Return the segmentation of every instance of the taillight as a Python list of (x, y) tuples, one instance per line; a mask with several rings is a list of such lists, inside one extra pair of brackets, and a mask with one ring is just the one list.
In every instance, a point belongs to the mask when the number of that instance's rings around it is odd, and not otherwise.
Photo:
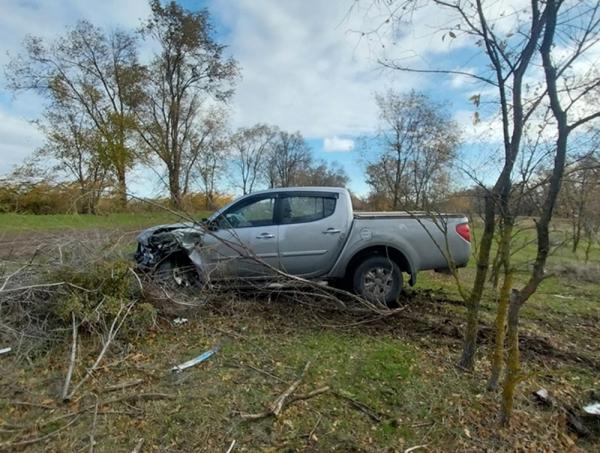
[(471, 237), (470, 228), (468, 224), (469, 223), (461, 223), (456, 226), (456, 231), (460, 237), (461, 236), (464, 239), (469, 242), (471, 241)]

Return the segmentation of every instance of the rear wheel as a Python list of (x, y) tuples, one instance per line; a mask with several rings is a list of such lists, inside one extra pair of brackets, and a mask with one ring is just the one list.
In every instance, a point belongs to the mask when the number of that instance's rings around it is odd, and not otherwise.
[(403, 278), (400, 269), (396, 263), (387, 257), (381, 256), (373, 256), (366, 259), (355, 268), (353, 275), (353, 288), (355, 292), (371, 302), (393, 306), (396, 302), (402, 290), (403, 282)]

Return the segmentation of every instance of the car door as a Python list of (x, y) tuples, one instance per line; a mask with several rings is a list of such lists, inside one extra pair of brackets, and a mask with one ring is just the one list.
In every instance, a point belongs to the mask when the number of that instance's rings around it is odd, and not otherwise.
[(336, 193), (318, 193), (300, 192), (296, 194), (281, 194), (278, 201), (279, 223), (278, 229), (279, 243), (280, 266), (282, 271), (295, 275), (310, 277), (325, 275), (333, 265), (345, 241), (345, 233), (348, 228), (348, 216), (341, 210), (336, 210), (336, 206), (339, 201)]
[(202, 249), (202, 255), (209, 273), (209, 278), (213, 277), (221, 279), (230, 277), (243, 278), (259, 278), (274, 274), (271, 268), (279, 268), (277, 229), (275, 222), (275, 196), (264, 195), (246, 198), (235, 204), (220, 215), (213, 223), (216, 228), (206, 233)]

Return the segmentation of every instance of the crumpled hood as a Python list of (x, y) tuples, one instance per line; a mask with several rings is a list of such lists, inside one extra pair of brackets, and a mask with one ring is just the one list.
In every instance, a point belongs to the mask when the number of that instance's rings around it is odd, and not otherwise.
[(198, 225), (188, 222), (184, 223), (167, 224), (154, 226), (142, 231), (136, 238), (139, 243), (145, 246), (149, 245), (149, 239), (156, 235), (161, 235), (169, 232), (173, 238), (179, 239), (183, 239), (187, 236), (191, 235), (198, 239), (202, 237), (204, 233)]

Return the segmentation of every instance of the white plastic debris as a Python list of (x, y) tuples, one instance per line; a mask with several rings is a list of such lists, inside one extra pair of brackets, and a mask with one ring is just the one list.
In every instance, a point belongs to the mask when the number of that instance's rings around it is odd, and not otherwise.
[(179, 373), (186, 369), (194, 366), (205, 361), (212, 356), (217, 352), (219, 348), (217, 346), (190, 360), (183, 363), (179, 365), (174, 366), (171, 370), (173, 372)]
[(173, 323), (176, 325), (182, 325), (187, 323), (189, 319), (185, 318), (178, 317), (173, 320)]
[(593, 403), (588, 405), (584, 407), (583, 408), (584, 412), (585, 412), (590, 415), (600, 416), (600, 402), (595, 402)]
[(547, 390), (544, 388), (542, 388), (537, 391), (534, 393), (538, 396), (543, 399), (547, 399), (549, 398), (549, 394)]
[(7, 348), (0, 349), (0, 355), (6, 354), (7, 353), (13, 350), (12, 349), (11, 347), (7, 347)]
[(547, 389), (543, 388), (539, 389), (533, 393), (536, 398), (538, 402), (546, 405), (551, 406), (554, 404), (554, 401), (550, 395)]

